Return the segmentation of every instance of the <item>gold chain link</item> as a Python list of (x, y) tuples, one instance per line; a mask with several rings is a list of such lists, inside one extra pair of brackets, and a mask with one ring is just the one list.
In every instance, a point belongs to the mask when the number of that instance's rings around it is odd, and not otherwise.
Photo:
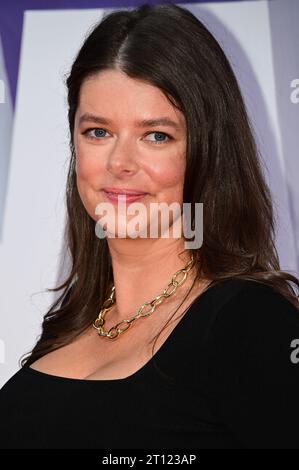
[[(191, 253), (191, 259), (184, 268), (180, 269), (173, 275), (171, 280), (167, 287), (164, 289), (163, 293), (157, 296), (151, 301), (144, 302), (139, 308), (136, 315), (129, 319), (123, 320), (112, 327), (108, 331), (104, 329), (105, 320), (105, 316), (111, 309), (116, 300), (115, 295), (115, 286), (113, 286), (109, 298), (104, 301), (102, 308), (97, 318), (93, 323), (93, 327), (97, 330), (99, 335), (111, 339), (115, 339), (121, 334), (128, 330), (131, 325), (139, 318), (150, 316), (155, 311), (156, 307), (165, 301), (165, 299), (173, 295), (178, 287), (182, 285), (185, 281), (189, 272), (192, 268), (194, 264), (194, 256), (192, 251)], [(177, 279), (182, 274), (183, 276), (179, 282)], [(144, 310), (147, 306), (151, 307), (145, 312)], [(121, 324), (125, 327), (120, 328)]]

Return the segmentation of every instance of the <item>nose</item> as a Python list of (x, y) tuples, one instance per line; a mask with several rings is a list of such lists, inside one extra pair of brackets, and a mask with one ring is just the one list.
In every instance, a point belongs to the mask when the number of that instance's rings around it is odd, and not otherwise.
[(113, 147), (113, 148), (109, 154), (107, 162), (107, 170), (114, 174), (128, 173), (132, 174), (138, 171), (137, 150), (135, 145), (129, 142), (129, 138), (124, 139), (118, 138)]

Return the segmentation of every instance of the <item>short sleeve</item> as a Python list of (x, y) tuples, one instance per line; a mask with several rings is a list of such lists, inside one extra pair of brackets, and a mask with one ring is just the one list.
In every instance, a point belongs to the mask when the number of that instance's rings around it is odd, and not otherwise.
[(299, 310), (281, 294), (269, 286), (259, 284), (244, 288), (224, 305), (218, 314), (211, 328), (205, 350), (206, 358), (205, 381), (210, 405), (215, 415), (236, 437), (246, 448), (281, 449), (299, 449)]

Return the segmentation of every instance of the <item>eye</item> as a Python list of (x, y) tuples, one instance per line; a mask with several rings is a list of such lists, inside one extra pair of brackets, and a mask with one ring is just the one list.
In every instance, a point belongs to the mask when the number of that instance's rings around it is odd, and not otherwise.
[[(83, 132), (82, 131), (82, 135), (86, 135), (89, 139), (101, 140), (106, 135), (102, 135), (107, 132), (107, 130), (103, 128), (89, 128)], [(153, 131), (153, 132), (146, 134), (149, 135), (154, 135), (159, 139), (157, 140), (148, 140), (152, 143), (156, 145), (160, 145), (174, 139), (169, 134), (157, 131)], [(166, 136), (167, 140), (164, 140)]]
[[(103, 133), (107, 132), (105, 129), (101, 128), (90, 128), (86, 130), (82, 133), (82, 135), (86, 135), (89, 138), (98, 140), (99, 138), (103, 137)], [(93, 135), (90, 133), (92, 132), (96, 133)]]
[[(168, 141), (174, 139), (171, 136), (165, 133), (157, 131), (155, 131), (148, 134), (146, 135), (150, 135), (153, 134), (157, 136), (158, 137), (158, 141), (149, 141), (155, 144), (162, 144), (168, 142)], [(168, 140), (161, 140), (161, 137), (165, 137), (166, 136)]]

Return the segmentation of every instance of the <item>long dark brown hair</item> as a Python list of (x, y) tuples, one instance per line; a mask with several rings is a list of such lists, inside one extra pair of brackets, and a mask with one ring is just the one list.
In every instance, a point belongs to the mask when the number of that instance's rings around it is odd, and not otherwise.
[(80, 88), (84, 80), (104, 69), (119, 69), (130, 77), (143, 80), (159, 88), (171, 103), (185, 115), (187, 126), (186, 169), (184, 183), (184, 203), (202, 202), (204, 210), (204, 229), (203, 246), (193, 251), (196, 262), (196, 278), (205, 277), (211, 280), (211, 285), (232, 278), (251, 280), (272, 286), (287, 298), (299, 309), (298, 297), (290, 282), (299, 287), (299, 281), (294, 275), (280, 270), (279, 258), (274, 244), (276, 219), (269, 189), (264, 178), (262, 164), (237, 80), (221, 47), (202, 22), (187, 9), (167, 2), (159, 5), (144, 4), (134, 9), (116, 10), (106, 16), (95, 26), (82, 45), (66, 79), (68, 94), (68, 113), (71, 155), (67, 179), (66, 196), (67, 215), (66, 226), (66, 241), (71, 257), (71, 269), (66, 281), (49, 291), (63, 291), (43, 317), (42, 332), (33, 349), (21, 361), (22, 366), (31, 364), (44, 355), (69, 343), (93, 323), (114, 282), (110, 253), (106, 238), (101, 239), (95, 235), (95, 222), (85, 210), (76, 186), (74, 135), (74, 119), (78, 103)]

